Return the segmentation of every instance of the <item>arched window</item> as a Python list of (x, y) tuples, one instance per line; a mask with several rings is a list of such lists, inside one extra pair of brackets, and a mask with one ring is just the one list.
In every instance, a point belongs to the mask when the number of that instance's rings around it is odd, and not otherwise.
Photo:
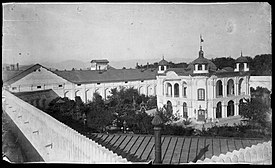
[(179, 84), (177, 83), (175, 84), (174, 85), (174, 97), (179, 97)]
[(187, 119), (188, 117), (187, 103), (185, 101), (183, 104), (183, 117)]
[(166, 86), (166, 96), (172, 96), (172, 85), (169, 83), (167, 83)]
[(227, 83), (227, 95), (234, 95), (234, 81), (231, 79), (229, 79)]
[(168, 100), (167, 103), (167, 111), (166, 111), (168, 115), (172, 115), (173, 111), (173, 109), (171, 101)]
[(239, 95), (245, 94), (245, 84), (243, 79), (242, 77), (239, 81), (238, 90), (239, 94), (238, 92)]
[(161, 71), (164, 71), (164, 67), (165, 66), (161, 65)]
[(182, 92), (183, 97), (187, 97), (187, 83), (185, 82), (183, 82), (182, 87), (182, 91), (183, 93)]
[(198, 89), (198, 100), (205, 100), (205, 89)]
[(227, 108), (227, 117), (232, 116), (234, 116), (234, 101), (230, 100), (228, 103)]
[(220, 80), (218, 80), (216, 84), (216, 97), (219, 97), (223, 95), (223, 90), (222, 81)]
[(222, 118), (222, 107), (221, 102), (219, 102), (217, 103), (216, 112), (216, 118)]

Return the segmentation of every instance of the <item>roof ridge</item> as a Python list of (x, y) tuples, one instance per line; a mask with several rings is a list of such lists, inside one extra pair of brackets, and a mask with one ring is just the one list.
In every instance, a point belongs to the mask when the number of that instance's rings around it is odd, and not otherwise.
[[(11, 80), (19, 76), (19, 75), (21, 75), (22, 73), (25, 73), (27, 71), (36, 66), (41, 66), (39, 68), (43, 66), (39, 64), (38, 63), (20, 72), (20, 73), (19, 73), (4, 82), (9, 82)], [(20, 79), (22, 78), (29, 74), (28, 72), (26, 75), (22, 76)], [(38, 69), (37, 67), (35, 70)], [(31, 72), (30, 72), (31, 73)], [(18, 80), (19, 80), (19, 79)]]

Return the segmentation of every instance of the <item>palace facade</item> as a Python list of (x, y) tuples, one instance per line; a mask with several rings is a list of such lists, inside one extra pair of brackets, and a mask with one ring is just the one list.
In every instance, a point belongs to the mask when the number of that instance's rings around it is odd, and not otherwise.
[(239, 115), (239, 104), (245, 98), (250, 98), (249, 79), (250, 76), (248, 64), (247, 65), (248, 60), (241, 55), (236, 61), (236, 68), (226, 67), (218, 70), (214, 63), (204, 57), (204, 53), (201, 45), (199, 53), (199, 57), (189, 64), (188, 68), (169, 68), (167, 61), (163, 59), (159, 64), (159, 68), (157, 76), (157, 99), (158, 107), (168, 106), (172, 107), (174, 113), (185, 118), (193, 118), (199, 121), (203, 121), (206, 119), (212, 120), (218, 118), (222, 118)]

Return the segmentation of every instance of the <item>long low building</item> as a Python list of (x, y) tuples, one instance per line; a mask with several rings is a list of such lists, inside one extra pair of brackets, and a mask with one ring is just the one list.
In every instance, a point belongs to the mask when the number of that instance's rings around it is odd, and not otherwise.
[(23, 92), (38, 91), (51, 89), (57, 94), (61, 97), (67, 97), (71, 99), (75, 99), (75, 96), (80, 96), (83, 101), (87, 102), (93, 98), (93, 93), (98, 92), (105, 100), (110, 94), (111, 89), (115, 88), (124, 87), (128, 88), (133, 87), (138, 89), (139, 93), (149, 96), (152, 95), (156, 95), (156, 69), (120, 69), (98, 70), (77, 70), (65, 71), (51, 70), (39, 64), (36, 64), (29, 68), (4, 81), (4, 85), (9, 91), (14, 92)]

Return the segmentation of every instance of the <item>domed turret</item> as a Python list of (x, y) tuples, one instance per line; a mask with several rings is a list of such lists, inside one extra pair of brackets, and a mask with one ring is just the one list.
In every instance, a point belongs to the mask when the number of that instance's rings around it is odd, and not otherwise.
[(163, 58), (158, 64), (159, 70), (158, 68), (158, 73), (161, 74), (165, 72), (169, 63), (164, 59), (164, 56)]
[(209, 73), (209, 70), (214, 71), (216, 70), (216, 68), (215, 64), (208, 60), (209, 59), (204, 58), (204, 53), (202, 47), (202, 42), (204, 42), (204, 39), (203, 41), (202, 36), (200, 36), (200, 44), (199, 57), (192, 62), (187, 68), (187, 69), (190, 68), (192, 69), (193, 73)]
[(241, 56), (236, 59), (235, 64), (236, 62), (236, 67), (234, 71), (236, 72), (243, 71), (249, 71), (248, 63), (248, 59), (245, 57), (243, 57), (242, 52), (241, 50)]

